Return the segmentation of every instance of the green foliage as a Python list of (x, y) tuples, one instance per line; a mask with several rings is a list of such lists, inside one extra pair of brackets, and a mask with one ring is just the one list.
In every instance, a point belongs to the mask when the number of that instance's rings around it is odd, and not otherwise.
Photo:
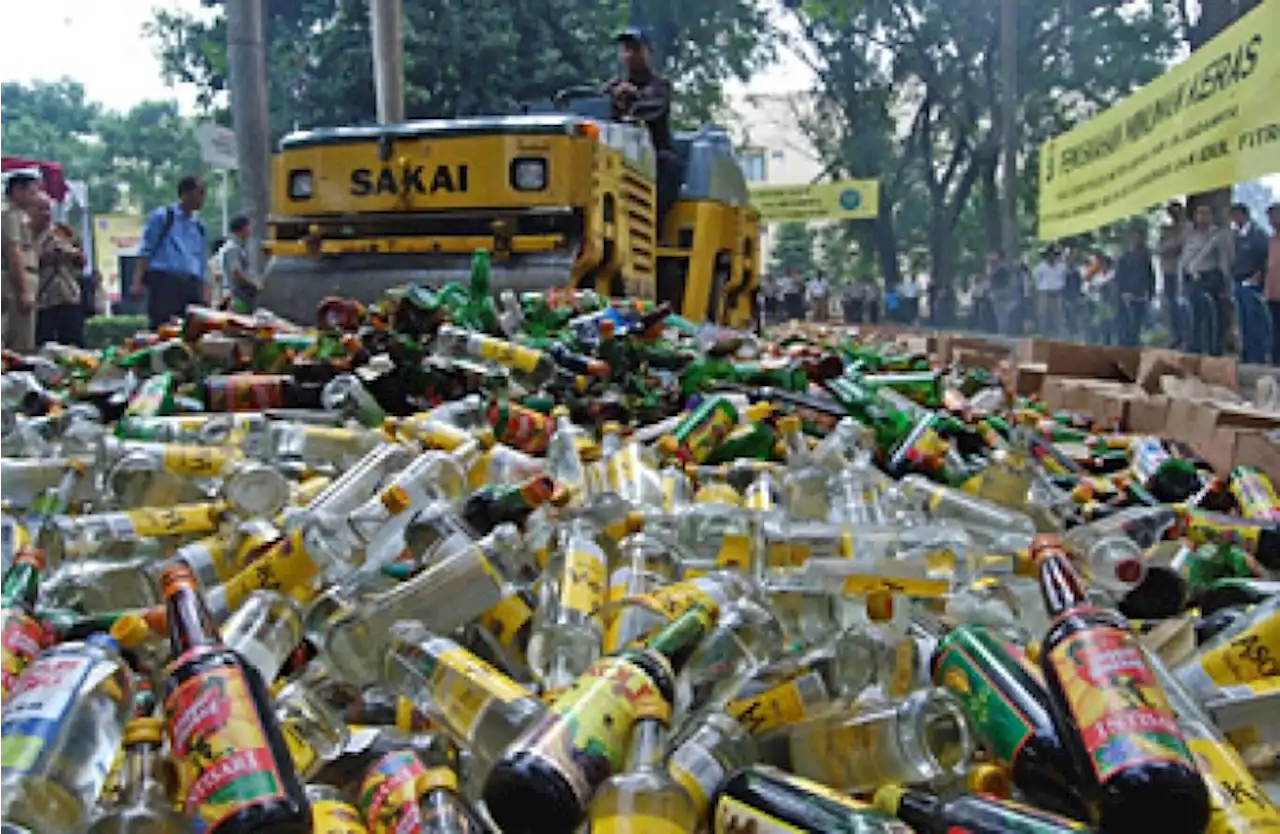
[[(863, 242), (877, 247), (883, 275), (890, 281), (911, 252), (927, 251), (930, 275), (939, 282), (972, 273), (983, 252), (998, 245), (999, 229), (997, 173), (1000, 156), (1001, 90), (999, 68), (1001, 0), (808, 0), (796, 14), (819, 81), (811, 111), (800, 122), (833, 176), (875, 177), (881, 180), (883, 216), (855, 232)], [(1159, 75), (1177, 46), (1175, 22), (1164, 4), (1120, 4), (1091, 0), (1018, 0), (1019, 200), (1024, 232), (1030, 238), (1036, 204), (1038, 145)]]
[[(88, 101), (82, 84), (69, 78), (53, 82), (0, 84), (0, 137), (6, 153), (61, 163), (67, 178), (88, 183), (91, 212), (100, 213), (123, 212), (142, 213), (175, 200), (177, 181), (186, 174), (206, 174), (194, 134), (195, 121), (181, 116), (174, 101), (143, 101), (124, 113), (103, 110), (99, 104)], [(216, 176), (209, 183), (210, 194), (201, 216), (212, 233), (221, 228)], [(231, 206), (238, 203), (233, 176)]]
[[(406, 114), (411, 119), (512, 112), (519, 102), (544, 99), (563, 87), (601, 82), (617, 71), (613, 34), (627, 21), (627, 9), (615, 0), (446, 0), (405, 5)], [(375, 112), (367, 0), (297, 0), (266, 5), (272, 132), (276, 137), (296, 127), (372, 123)], [(712, 115), (721, 103), (721, 82), (730, 77), (745, 78), (771, 56), (772, 39), (759, 0), (647, 0), (643, 8), (665, 70), (678, 84), (677, 120), (693, 126)], [(224, 19), (158, 9), (146, 32), (156, 42), (168, 79), (197, 86), (201, 105), (214, 112), (223, 102), (228, 80)]]
[(777, 277), (794, 270), (804, 277), (808, 277), (815, 265), (814, 251), (815, 247), (815, 235), (804, 222), (781, 223), (777, 231), (777, 238), (771, 254), (771, 271)]
[(125, 340), (138, 332), (148, 330), (148, 320), (146, 316), (136, 315), (132, 316), (101, 316), (88, 319), (85, 323), (85, 334), (86, 344), (89, 348), (100, 349), (122, 344)]

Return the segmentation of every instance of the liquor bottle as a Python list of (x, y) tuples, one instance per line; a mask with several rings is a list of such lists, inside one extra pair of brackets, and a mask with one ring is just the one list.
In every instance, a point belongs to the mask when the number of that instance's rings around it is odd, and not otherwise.
[(165, 698), (169, 740), (180, 776), (180, 795), (187, 821), (232, 834), (265, 831), (310, 834), (310, 809), (271, 706), (267, 690), (256, 669), (224, 645), (202, 599), (192, 573), (182, 564), (164, 570), (160, 580), (167, 608), (172, 660)]
[(17, 555), (0, 582), (0, 601), (4, 607), (0, 611), (0, 665), (0, 698), (7, 699), (19, 675), (39, 654), (46, 644), (47, 638), (45, 627), (36, 616), (35, 607), (39, 594), (39, 584), (44, 565), (43, 551), (32, 548), (24, 548)]
[(181, 814), (174, 810), (177, 778), (173, 763), (163, 751), (163, 723), (159, 718), (142, 717), (131, 720), (124, 729), (124, 758), (120, 777), (119, 800), (107, 813), (98, 817), (89, 830), (89, 834), (181, 834), (189, 829)]
[(738, 411), (728, 397), (720, 396), (710, 396), (705, 398), (691, 411), (684, 415), (672, 432), (659, 440), (658, 449), (663, 455), (676, 458), (685, 463), (703, 463), (726, 438), (738, 423)]
[(1175, 670), (1176, 677), (1202, 703), (1222, 695), (1226, 688), (1243, 684), (1247, 685), (1266, 678), (1280, 675), (1280, 597), (1273, 597), (1249, 610), (1247, 617), (1217, 635), (1191, 658), (1179, 665)]
[(488, 834), (490, 829), (459, 794), (458, 751), (454, 745), (448, 743), (427, 748), (402, 748), (389, 752), (371, 766), (359, 788), (359, 804), (370, 834), (393, 834), (397, 832), (414, 832), (418, 834)]
[(1039, 563), (1042, 592), (1052, 623), (1043, 643), (1041, 662), (1056, 726), (1076, 761), (1076, 773), (1087, 799), (1095, 804), (1097, 822), (1108, 830), (1129, 831), (1150, 828), (1166, 832), (1202, 832), (1209, 818), (1209, 798), (1172, 711), (1124, 618), (1112, 611), (1095, 608), (1088, 603), (1083, 584), (1056, 537), (1044, 535), (1033, 544), (1033, 555)]
[(457, 749), (452, 743), (447, 743), (432, 751), (436, 755), (426, 760), (426, 773), (416, 786), (419, 793), (418, 806), (421, 819), (421, 834), (489, 834), (491, 829), (460, 793), (459, 756)]
[(1040, 669), (1029, 660), (1022, 649), (1001, 638), (995, 631), (984, 626), (961, 624), (939, 641), (932, 663), (934, 683), (951, 691), (959, 700), (978, 740), (998, 763), (1008, 768), (1015, 784), (1033, 804), (1079, 819), (1087, 819), (1088, 811), (1075, 789), (1074, 762), (1055, 725)]
[(907, 826), (869, 804), (846, 796), (820, 783), (765, 765), (755, 765), (736, 772), (717, 789), (714, 804), (713, 833), (718, 834), (782, 831), (810, 834), (911, 834)]
[(1233, 468), (1228, 477), (1228, 488), (1245, 518), (1267, 521), (1280, 521), (1280, 502), (1270, 477), (1254, 466), (1244, 465)]
[(520, 525), (538, 508), (552, 499), (556, 490), (556, 484), (549, 475), (536, 475), (517, 485), (512, 486), (498, 485), (486, 486), (468, 496), (462, 505), (460, 513), (464, 521), (479, 535), (486, 535), (499, 525), (505, 523)]
[(384, 677), (388, 690), (403, 696), (424, 712), (472, 755), (472, 775), (482, 779), (508, 745), (545, 713), (547, 707), (528, 690), (450, 639), (433, 634), (418, 622), (402, 621), (391, 627), (384, 666)]
[(505, 834), (544, 832), (571, 832), (581, 821), (596, 790), (611, 775), (621, 769), (624, 752), (641, 702), (661, 701), (669, 709), (675, 695), (675, 679), (713, 623), (714, 614), (696, 606), (647, 641), (642, 648), (599, 660), (550, 706), (546, 714), (508, 747), (485, 781), (483, 794), (491, 816)]
[(1162, 502), (1171, 503), (1184, 501), (1201, 488), (1200, 474), (1190, 461), (1170, 455), (1160, 438), (1146, 436), (1133, 439), (1128, 448), (1129, 466), (1138, 482)]
[(608, 557), (596, 538), (596, 529), (583, 518), (575, 518), (569, 523), (562, 540), (549, 559), (539, 589), (539, 602), (535, 610), (529, 646), (529, 660), (535, 676), (548, 687), (558, 689), (568, 686), (600, 657), (604, 625), (601, 610), (607, 600), (610, 580)]
[(312, 818), (313, 834), (369, 834), (356, 807), (349, 802), (345, 792), (328, 784), (307, 784), (306, 795), (312, 810)]
[(290, 374), (234, 374), (222, 376), (210, 376), (201, 383), (201, 403), (208, 412), (258, 412), (284, 408), (297, 409), (320, 409), (322, 405), (322, 385), (310, 383), (300, 383)]
[(698, 824), (697, 810), (692, 799), (668, 774), (665, 763), (669, 710), (661, 701), (643, 701), (638, 707), (623, 772), (610, 777), (598, 790), (588, 809), (588, 831), (597, 834), (693, 834)]
[(585, 433), (572, 422), (567, 406), (558, 406), (550, 412), (554, 422), (554, 432), (548, 443), (547, 456), (547, 469), (549, 474), (569, 491), (569, 505), (580, 506), (585, 502), (587, 483), (580, 442), (586, 438)]
[(743, 725), (723, 712), (710, 711), (692, 720), (684, 738), (675, 745), (667, 762), (667, 774), (683, 789), (693, 802), (696, 820), (701, 824), (706, 822), (716, 790), (731, 774), (758, 761), (759, 755), (754, 738)]
[(916, 834), (954, 834), (961, 831), (971, 834), (1004, 834), (1011, 831), (1026, 834), (1066, 834), (1091, 831), (1089, 826), (1074, 820), (1008, 800), (986, 795), (963, 794), (946, 799), (928, 791), (908, 789), (895, 784), (881, 786), (874, 794), (874, 803), (879, 809), (908, 823)]
[(132, 708), (131, 676), (114, 640), (99, 633), (82, 642), (63, 643), (42, 653), (22, 672), (5, 703), (0, 726), (0, 810), (6, 828), (49, 834), (71, 834), (85, 830), (116, 754)]

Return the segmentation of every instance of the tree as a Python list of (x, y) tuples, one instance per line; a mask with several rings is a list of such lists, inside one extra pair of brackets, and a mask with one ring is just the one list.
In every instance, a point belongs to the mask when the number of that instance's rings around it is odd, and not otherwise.
[[(807, 54), (818, 77), (816, 117), (805, 127), (834, 176), (869, 176), (881, 179), (882, 210), (873, 234), (886, 280), (897, 280), (900, 240), (893, 230), (923, 229), (934, 281), (950, 281), (958, 252), (956, 232), (978, 195), (987, 242), (967, 241), (968, 247), (983, 250), (999, 245), (998, 187), (995, 174), (1001, 151), (998, 132), (1002, 104), (998, 74), (1000, 0), (810, 0), (798, 12)], [(1045, 140), (1103, 108), (1160, 73), (1175, 44), (1173, 20), (1163, 7), (1141, 8), (1095, 0), (1019, 0), (1018, 69), (1021, 100), (1019, 153), (1024, 171), (1036, 171), (1036, 148)], [(1034, 216), (1037, 180), (1033, 173), (1022, 178), (1019, 197), (1024, 216)]]
[(1231, 197), (1232, 201), (1242, 203), (1248, 206), (1251, 217), (1255, 223), (1265, 223), (1267, 210), (1269, 206), (1277, 202), (1277, 196), (1263, 180), (1256, 180), (1238, 184), (1233, 188)]
[[(518, 102), (546, 98), (563, 87), (600, 82), (615, 71), (613, 35), (627, 18), (616, 0), (443, 0), (433, 3), (410, 3), (405, 6), (406, 115), (415, 118), (513, 112)], [(375, 119), (368, 0), (298, 0), (266, 5), (272, 131), (275, 137), (299, 127), (372, 123)], [(730, 77), (744, 78), (771, 56), (771, 40), (758, 0), (648, 0), (645, 5), (656, 47), (679, 90), (677, 117), (693, 125), (714, 114), (721, 100), (721, 82)], [(189, 13), (159, 10), (145, 31), (157, 42), (167, 78), (197, 86), (202, 107), (217, 112), (229, 85), (224, 17), (205, 20)]]
[(116, 195), (104, 166), (103, 149), (90, 139), (102, 114), (101, 106), (87, 100), (83, 84), (64, 77), (56, 82), (36, 82), (30, 85), (8, 82), (0, 86), (0, 139), (6, 154), (57, 162), (61, 165), (68, 179), (82, 180), (88, 183), (92, 211), (105, 212), (115, 207)]
[(814, 269), (814, 234), (805, 222), (788, 222), (780, 225), (777, 231), (777, 238), (771, 254), (771, 270), (776, 274), (782, 274), (794, 271), (807, 276)]

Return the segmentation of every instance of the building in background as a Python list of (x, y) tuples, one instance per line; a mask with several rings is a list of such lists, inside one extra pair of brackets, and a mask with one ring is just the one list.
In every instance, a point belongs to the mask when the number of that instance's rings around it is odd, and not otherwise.
[[(749, 186), (762, 184), (779, 185), (807, 184), (818, 180), (824, 169), (799, 123), (806, 117), (810, 93), (803, 91), (788, 93), (746, 93), (730, 96), (728, 126), (738, 152), (740, 164)], [(762, 256), (767, 270), (776, 236), (776, 228), (762, 228), (761, 243)]]

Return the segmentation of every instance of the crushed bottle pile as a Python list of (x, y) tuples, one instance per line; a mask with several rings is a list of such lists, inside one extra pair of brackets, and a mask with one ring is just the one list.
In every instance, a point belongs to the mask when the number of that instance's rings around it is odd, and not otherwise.
[(5, 832), (318, 832), (538, 832), (1112, 832), (1280, 834), (1274, 787), (1280, 760), (1280, 501), (1267, 474), (1249, 466), (1216, 473), (1186, 445), (1042, 407), (980, 368), (940, 367), (876, 338), (793, 336), (774, 341), (691, 322), (652, 302), (608, 300), (586, 290), (492, 296), (485, 253), (476, 253), (469, 285), (403, 288), (372, 307), (331, 297), (312, 326), (192, 307), (183, 321), (98, 353), (49, 345), (33, 356), (4, 355), (2, 461), (4, 507), (2, 793)]

